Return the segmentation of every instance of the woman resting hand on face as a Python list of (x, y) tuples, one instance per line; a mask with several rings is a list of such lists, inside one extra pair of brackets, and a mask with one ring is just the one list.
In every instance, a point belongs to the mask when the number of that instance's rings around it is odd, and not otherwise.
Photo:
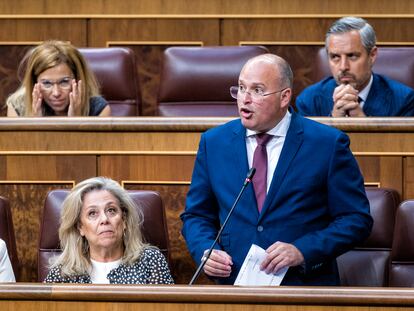
[(99, 90), (97, 82), (92, 72), (88, 67), (86, 61), (80, 53), (75, 47), (68, 43), (60, 41), (47, 41), (42, 44), (30, 50), (20, 65), (26, 67), (22, 84), (16, 92), (9, 96), (7, 100), (7, 116), (34, 116), (38, 117), (47, 116), (111, 116), (111, 111), (109, 105), (99, 94)]
[(61, 255), (55, 257), (45, 281), (51, 283), (86, 283), (119, 284), (172, 284), (173, 282), (167, 263), (163, 255), (158, 249), (143, 242), (140, 227), (142, 216), (129, 195), (118, 183), (110, 179), (101, 177), (96, 177), (84, 181), (76, 185), (63, 203), (59, 233), (60, 242), (62, 249)]

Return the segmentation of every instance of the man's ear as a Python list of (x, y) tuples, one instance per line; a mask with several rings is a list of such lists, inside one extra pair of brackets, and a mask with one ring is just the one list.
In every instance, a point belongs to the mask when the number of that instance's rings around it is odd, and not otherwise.
[(370, 52), (368, 56), (370, 58), (371, 62), (371, 68), (372, 66), (375, 62), (378, 54), (378, 49), (375, 45)]
[(282, 91), (280, 97), (281, 95), (280, 106), (283, 109), (287, 109), (289, 106), (291, 100), (292, 94), (292, 89), (290, 88), (286, 88), (286, 89)]

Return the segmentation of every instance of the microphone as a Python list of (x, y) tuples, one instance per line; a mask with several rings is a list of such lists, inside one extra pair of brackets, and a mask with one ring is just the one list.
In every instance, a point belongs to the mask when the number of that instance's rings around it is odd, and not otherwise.
[(254, 175), (256, 171), (256, 169), (252, 167), (249, 171), (244, 182), (242, 187), (227, 216), (219, 230), (215, 239), (208, 251), (203, 257), (200, 264), (197, 269), (188, 285), (193, 285), (193, 284), (197, 279), (203, 268), (205, 264), (209, 258), (213, 250), (213, 249), (221, 235), (223, 230), (225, 227), (229, 219), (241, 197), (244, 191), (250, 182), (251, 182)]

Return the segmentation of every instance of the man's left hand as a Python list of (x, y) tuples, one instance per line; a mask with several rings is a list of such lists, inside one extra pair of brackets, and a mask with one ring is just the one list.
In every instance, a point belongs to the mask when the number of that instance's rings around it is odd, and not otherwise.
[(265, 271), (267, 274), (272, 273), (277, 273), (281, 268), (301, 265), (304, 261), (304, 258), (301, 252), (292, 244), (281, 242), (278, 241), (271, 245), (266, 251), (268, 255), (262, 263), (260, 269)]

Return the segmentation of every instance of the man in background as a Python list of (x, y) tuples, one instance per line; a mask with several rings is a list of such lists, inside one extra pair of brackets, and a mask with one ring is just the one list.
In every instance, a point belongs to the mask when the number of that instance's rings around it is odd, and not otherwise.
[(383, 76), (372, 72), (372, 67), (377, 57), (378, 50), (376, 46), (376, 38), (374, 28), (363, 19), (355, 17), (344, 17), (333, 23), (326, 35), (325, 45), (332, 76), (306, 88), (296, 99), (296, 106), (300, 114), (307, 116), (358, 117), (375, 116), (414, 116), (414, 91), (406, 85)]

